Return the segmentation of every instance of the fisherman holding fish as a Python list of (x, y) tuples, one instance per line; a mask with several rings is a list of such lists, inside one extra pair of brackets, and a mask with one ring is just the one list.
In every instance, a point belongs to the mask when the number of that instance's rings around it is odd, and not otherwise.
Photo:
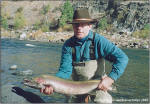
[[(126, 67), (128, 62), (128, 58), (126, 54), (123, 51), (101, 35), (92, 31), (92, 24), (96, 23), (97, 21), (96, 19), (92, 19), (89, 14), (88, 9), (84, 8), (74, 10), (73, 21), (67, 22), (68, 24), (72, 24), (74, 32), (74, 36), (73, 36), (65, 42), (62, 48), (62, 53), (60, 66), (59, 70), (56, 74), (56, 76), (64, 79), (68, 79), (72, 78), (72, 80), (78, 81), (82, 81), (94, 79), (101, 79), (97, 89), (96, 94), (93, 99), (93, 102), (100, 103), (111, 103), (108, 101), (103, 101), (100, 99), (107, 99), (109, 98), (104, 98), (107, 93), (109, 96), (108, 92), (107, 92), (112, 85), (123, 73)], [(104, 59), (109, 61), (113, 63), (112, 65), (112, 69), (108, 75), (103, 75), (105, 74)], [(88, 95), (86, 94), (87, 95), (82, 95), (76, 96), (76, 97), (73, 103), (84, 103)], [(41, 92), (48, 95), (53, 93), (53, 87), (49, 85), (50, 86), (45, 86), (45, 88), (40, 90), (42, 91)], [(99, 98), (100, 96), (98, 95), (103, 95)]]

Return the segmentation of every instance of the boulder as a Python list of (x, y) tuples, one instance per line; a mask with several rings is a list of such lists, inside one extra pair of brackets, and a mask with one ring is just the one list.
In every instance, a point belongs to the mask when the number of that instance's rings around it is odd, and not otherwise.
[(11, 65), (9, 69), (12, 70), (16, 70), (17, 69), (17, 65), (12, 65), (12, 67)]
[(29, 69), (27, 70), (21, 71), (17, 71), (11, 74), (15, 75), (24, 76), (28, 76), (33, 74), (33, 71)]
[(26, 39), (27, 36), (25, 32), (23, 32), (20, 36), (20, 40), (22, 40)]

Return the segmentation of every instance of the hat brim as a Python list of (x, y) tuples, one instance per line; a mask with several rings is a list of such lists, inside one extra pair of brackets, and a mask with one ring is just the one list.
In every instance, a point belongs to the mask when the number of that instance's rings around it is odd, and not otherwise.
[(73, 24), (84, 23), (88, 23), (93, 24), (99, 21), (95, 20), (97, 19), (93, 19), (89, 20), (82, 20), (70, 21), (65, 22), (68, 24)]

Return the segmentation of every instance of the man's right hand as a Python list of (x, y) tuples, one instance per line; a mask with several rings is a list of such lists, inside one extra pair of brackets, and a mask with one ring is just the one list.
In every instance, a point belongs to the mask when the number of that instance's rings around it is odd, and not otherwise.
[(45, 85), (45, 88), (41, 88), (40, 91), (40, 92), (45, 94), (48, 95), (52, 94), (54, 90), (53, 91), (53, 87), (49, 85)]
[(54, 90), (52, 86), (48, 85), (46, 85), (46, 81), (41, 78), (37, 78), (33, 79), (36, 80), (34, 81), (40, 84), (42, 84), (46, 87), (40, 89), (40, 92), (45, 94), (48, 95), (52, 94)]

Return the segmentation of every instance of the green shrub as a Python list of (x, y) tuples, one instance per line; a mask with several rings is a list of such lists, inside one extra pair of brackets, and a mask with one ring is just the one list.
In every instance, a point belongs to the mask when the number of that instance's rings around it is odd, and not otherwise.
[(98, 29), (101, 30), (105, 30), (108, 26), (107, 19), (106, 18), (102, 18), (102, 20), (101, 18), (98, 24)]
[(24, 27), (26, 25), (26, 21), (24, 16), (22, 12), (17, 12), (14, 19), (14, 25), (15, 29), (19, 29)]
[(127, 12), (128, 14), (128, 9), (126, 8), (124, 8), (124, 10), (118, 12), (117, 19), (118, 22), (124, 22)]
[(17, 12), (21, 13), (23, 11), (23, 7), (19, 7), (16, 11), (17, 14)]
[(43, 19), (41, 21), (34, 25), (35, 27), (35, 29), (41, 29), (41, 31), (45, 32), (49, 32), (49, 24), (50, 24), (48, 20), (48, 15), (47, 15), (50, 9), (50, 5), (48, 4), (49, 5), (45, 5), (43, 6), (41, 11), (39, 12), (43, 15), (44, 15)]
[(49, 32), (50, 30), (49, 29), (49, 25), (47, 24), (43, 24), (41, 27), (42, 32)]
[(61, 11), (61, 8), (60, 7), (56, 7), (51, 11), (54, 13), (58, 11)]
[(7, 30), (9, 26), (8, 20), (11, 18), (10, 15), (9, 11), (4, 11), (6, 12), (2, 12), (0, 17), (1, 27)]
[(42, 32), (49, 32), (50, 31), (49, 28), (50, 24), (49, 23), (45, 23), (45, 21), (44, 21), (40, 20), (42, 21), (37, 21), (33, 26), (34, 31), (35, 30), (39, 30), (40, 28)]
[(146, 24), (143, 29), (145, 30), (149, 30), (150, 28), (150, 24)]
[(2, 27), (7, 30), (8, 28), (8, 21), (7, 17), (4, 16), (3, 18), (2, 16), (0, 17), (1, 25)]
[(112, 32), (116, 32), (115, 28), (114, 28), (113, 24), (108, 24), (107, 28), (106, 26), (106, 31)]
[(67, 19), (67, 15), (62, 15), (60, 19), (59, 26), (62, 27), (66, 24)]
[(133, 37), (146, 39), (147, 38), (150, 36), (150, 24), (146, 24), (142, 30), (136, 31), (132, 33), (132, 35)]
[(64, 25), (63, 30), (66, 31), (73, 31), (73, 28), (71, 24), (66, 24), (68, 25)]
[(73, 17), (73, 8), (71, 3), (67, 0), (64, 4), (62, 8), (62, 14), (60, 18), (59, 25), (61, 27), (63, 27), (66, 23), (66, 21), (71, 21)]
[(33, 25), (33, 29), (35, 30), (39, 30), (41, 27), (41, 23), (42, 22), (38, 21)]
[(73, 31), (72, 25), (68, 24), (66, 25), (62, 26), (64, 27), (59, 27), (57, 31), (59, 32), (68, 31)]
[(50, 5), (45, 5), (41, 8), (43, 9), (39, 12), (44, 15), (48, 13), (50, 9)]

